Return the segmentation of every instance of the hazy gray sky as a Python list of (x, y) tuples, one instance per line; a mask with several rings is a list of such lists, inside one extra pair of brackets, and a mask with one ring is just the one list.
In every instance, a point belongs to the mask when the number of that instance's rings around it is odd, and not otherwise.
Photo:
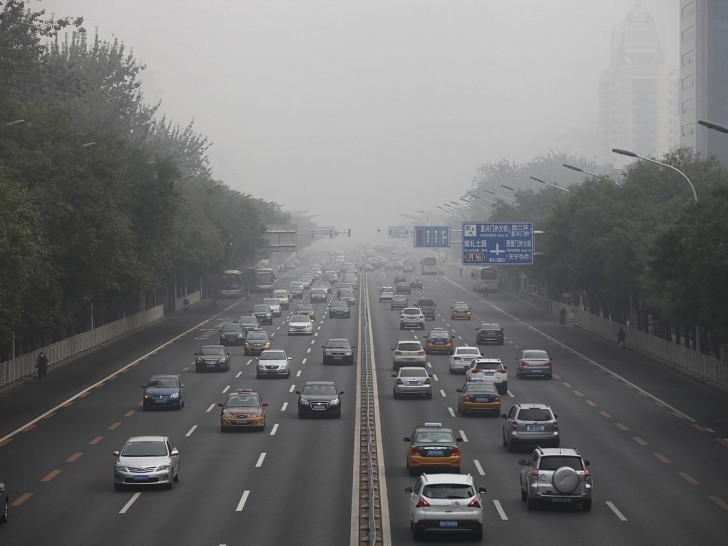
[[(555, 148), (550, 137), (580, 130), (597, 115), (599, 76), (608, 65), (611, 32), (635, 4), (635, 0), (118, 0), (43, 0), (41, 5), (58, 16), (82, 15), (90, 32), (96, 27), (102, 39), (120, 38), (148, 68), (143, 76), (145, 97), (150, 104), (160, 100), (167, 117), (184, 126), (194, 118), (196, 130), (214, 143), (209, 155), (214, 176), (236, 190), (277, 202), (287, 211), (308, 210), (318, 224), (368, 233), (377, 227), (407, 222), (399, 214), (432, 207), (462, 194), (482, 164), (507, 159), (522, 162)], [(677, 68), (679, 4), (677, 0), (642, 0), (642, 4), (657, 20), (660, 42)]]

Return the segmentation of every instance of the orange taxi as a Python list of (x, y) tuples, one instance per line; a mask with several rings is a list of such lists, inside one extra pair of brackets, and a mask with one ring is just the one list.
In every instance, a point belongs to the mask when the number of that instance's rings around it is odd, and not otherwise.
[(425, 336), (423, 336), (425, 340), (425, 351), (427, 354), (440, 353), (453, 354), (454, 349), (453, 344), (453, 337), (445, 328), (434, 328)]
[(472, 316), (472, 311), (470, 307), (467, 303), (463, 302), (456, 302), (451, 309), (451, 320), (471, 320)]
[(451, 428), (443, 427), (441, 423), (425, 423), (416, 427), (411, 436), (402, 439), (409, 443), (406, 455), (406, 465), (411, 475), (419, 475), (426, 469), (434, 469), (444, 472), (460, 473), (461, 464), (461, 451), (458, 444), (464, 440), (459, 436), (455, 436)]
[(456, 389), (459, 394), (458, 399), (458, 413), (463, 416), (470, 413), (481, 412), (489, 412), (500, 416), (501, 406), (501, 398), (494, 384), (490, 382), (480, 381), (469, 381), (464, 384), (462, 388)]
[(264, 430), (266, 422), (266, 413), (265, 409), (268, 405), (268, 402), (263, 402), (259, 394), (251, 389), (239, 389), (229, 394), (225, 402), (217, 404), (222, 407), (220, 418), (220, 427), (222, 432), (238, 429), (253, 429)]

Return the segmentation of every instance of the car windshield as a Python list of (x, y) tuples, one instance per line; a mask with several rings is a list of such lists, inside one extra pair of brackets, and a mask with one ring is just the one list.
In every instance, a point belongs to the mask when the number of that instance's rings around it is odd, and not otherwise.
[(491, 383), (469, 383), (463, 388), (463, 392), (468, 393), (497, 393), (496, 387)]
[(398, 344), (397, 350), (402, 351), (418, 351), (422, 350), (422, 345), (418, 342), (402, 342)]
[(266, 313), (270, 312), (270, 307), (266, 304), (256, 304), (254, 307), (254, 312), (259, 313)]
[(420, 314), (421, 312), (422, 311), (418, 308), (406, 308), (401, 312), (404, 314)]
[(265, 351), (259, 356), (260, 360), (286, 360), (287, 358), (285, 351)]
[(222, 327), (222, 331), (225, 332), (239, 332), (241, 327), (237, 324), (224, 324)]
[(248, 333), (246, 339), (249, 341), (258, 341), (262, 340), (264, 341), (268, 339), (268, 334), (265, 332), (258, 332), (254, 331)]
[(133, 457), (141, 457), (164, 456), (168, 454), (166, 443), (160, 440), (146, 440), (140, 441), (128, 442), (124, 447), (121, 453), (122, 456)]
[(521, 421), (549, 421), (554, 420), (550, 410), (541, 408), (524, 408), (519, 411), (517, 419)]
[(260, 405), (259, 401), (257, 396), (251, 395), (232, 395), (227, 399), (226, 407), (259, 407)]
[(556, 470), (562, 467), (569, 467), (575, 470), (583, 470), (580, 458), (564, 456), (542, 456), (540, 460), (539, 470)]
[(457, 350), (456, 351), (458, 355), (479, 355), (480, 353), (479, 349), (475, 348), (457, 348)]
[(467, 499), (476, 495), (474, 490), (471, 486), (464, 484), (431, 484), (424, 487), (422, 493), (425, 496), (432, 499)]
[(434, 332), (434, 331), (430, 333), (430, 338), (435, 339), (449, 339), (450, 337), (449, 333), (447, 332), (442, 331)]
[(427, 371), (423, 368), (416, 368), (403, 369), (399, 372), (401, 377), (427, 377), (428, 375)]
[(449, 444), (454, 443), (454, 438), (451, 432), (447, 431), (421, 431), (416, 434), (415, 441), (417, 443), (447, 443)]
[(303, 390), (301, 394), (312, 395), (336, 395), (337, 393), (336, 387), (333, 385), (306, 385)]
[(329, 340), (327, 344), (327, 347), (332, 348), (349, 348), (350, 346), (349, 342), (346, 340)]
[(200, 351), (200, 355), (225, 355), (225, 348), (223, 347), (204, 346)]
[(544, 351), (536, 350), (530, 351), (524, 351), (523, 356), (524, 359), (543, 359), (548, 360), (549, 358), (548, 354)]
[(149, 388), (167, 388), (178, 387), (178, 382), (177, 378), (172, 377), (168, 378), (152, 377), (146, 386)]

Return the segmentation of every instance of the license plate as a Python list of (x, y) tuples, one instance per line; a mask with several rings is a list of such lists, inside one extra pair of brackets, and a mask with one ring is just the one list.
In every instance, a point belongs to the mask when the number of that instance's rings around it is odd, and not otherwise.
[(410, 385), (419, 385), (419, 382), (417, 381), (408, 381), (407, 384)]
[(428, 456), (444, 456), (444, 451), (442, 450), (428, 450), (427, 452)]
[(494, 376), (494, 373), (496, 372), (490, 371), (485, 371), (484, 370), (483, 375), (488, 376)]
[(475, 402), (479, 402), (481, 403), (488, 402), (491, 400), (487, 397), (476, 397), (475, 400)]
[(326, 409), (326, 406), (324, 405), (318, 404), (320, 405), (312, 405), (312, 409), (315, 410), (322, 410)]
[(210, 368), (214, 368), (215, 366), (215, 364), (207, 364), (207, 367)]
[(531, 368), (530, 372), (535, 374), (539, 374), (542, 373), (542, 370), (532, 369)]
[(571, 498), (567, 498), (557, 497), (552, 499), (552, 503), (571, 503), (572, 501), (572, 499)]
[(542, 425), (527, 425), (527, 431), (542, 431), (544, 430), (544, 426)]
[(149, 477), (150, 476), (144, 475), (136, 475), (133, 477), (134, 481), (148, 481)]
[(440, 521), (439, 523), (439, 527), (444, 528), (456, 528), (458, 527), (458, 523), (457, 521), (453, 521), (447, 520), (449, 521)]
[(334, 358), (333, 356), (334, 360), (340, 360), (344, 357), (340, 356), (334, 356)]
[(237, 419), (235, 422), (236, 425), (244, 425), (248, 424), (248, 421), (245, 419)]

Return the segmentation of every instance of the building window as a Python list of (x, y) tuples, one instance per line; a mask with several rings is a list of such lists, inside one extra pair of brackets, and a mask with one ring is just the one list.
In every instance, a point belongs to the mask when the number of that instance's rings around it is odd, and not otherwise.
[(690, 123), (684, 124), (681, 128), (681, 133), (682, 137), (690, 136), (694, 135), (695, 131), (694, 123)]
[(695, 98), (691, 98), (686, 100), (681, 103), (681, 113), (685, 113), (690, 112), (695, 110)]

